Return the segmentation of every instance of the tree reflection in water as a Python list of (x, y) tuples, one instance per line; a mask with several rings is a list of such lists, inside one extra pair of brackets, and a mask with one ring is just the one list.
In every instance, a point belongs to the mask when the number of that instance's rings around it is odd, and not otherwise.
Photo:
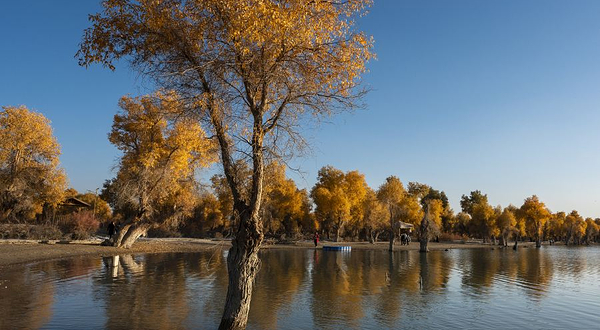
[[(546, 298), (551, 295), (565, 297), (575, 291), (586, 292), (583, 288), (600, 274), (600, 265), (593, 263), (595, 252), (582, 249), (554, 247), (538, 249), (513, 249), (434, 251), (424, 255), (411, 250), (397, 252), (358, 250), (346, 253), (317, 250), (272, 249), (261, 252), (261, 269), (256, 279), (248, 329), (306, 328), (334, 329), (343, 328), (391, 328), (436, 325), (455, 325), (455, 318), (470, 317), (470, 325), (485, 326), (489, 320), (479, 322), (480, 317), (496, 318), (511, 308), (513, 313), (533, 302), (536, 313), (553, 302)], [(33, 329), (56, 326), (67, 329), (79, 317), (79, 325), (86, 322), (110, 329), (180, 329), (217, 328), (227, 286), (226, 258), (221, 250), (200, 253), (124, 255), (99, 259), (85, 257), (36, 264), (0, 270), (0, 300), (0, 329)], [(561, 299), (562, 305), (551, 306), (559, 309), (567, 303)], [(568, 305), (577, 304), (578, 300), (569, 300)], [(64, 310), (66, 305), (74, 310)]]

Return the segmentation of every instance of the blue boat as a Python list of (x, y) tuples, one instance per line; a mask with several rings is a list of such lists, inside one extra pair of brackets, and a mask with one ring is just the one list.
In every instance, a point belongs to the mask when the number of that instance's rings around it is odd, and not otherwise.
[(351, 246), (323, 246), (323, 250), (338, 251), (349, 251), (351, 250)]

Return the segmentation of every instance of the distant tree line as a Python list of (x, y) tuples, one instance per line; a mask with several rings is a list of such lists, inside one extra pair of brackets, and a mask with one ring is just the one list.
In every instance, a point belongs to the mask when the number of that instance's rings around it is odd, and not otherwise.
[[(109, 221), (120, 223), (120, 237), (112, 244), (128, 247), (141, 235), (149, 231), (155, 236), (227, 237), (233, 234), (236, 224), (232, 194), (224, 174), (215, 174), (207, 185), (196, 180), (199, 169), (209, 166), (217, 160), (215, 146), (195, 122), (176, 118), (178, 97), (168, 94), (158, 93), (139, 98), (123, 97), (119, 104), (122, 110), (115, 118), (108, 140), (123, 152), (115, 177), (105, 182), (99, 196), (91, 192), (79, 193), (72, 188), (65, 189), (66, 177), (58, 162), (60, 147), (45, 116), (22, 107), (4, 107), (0, 115), (0, 223), (58, 223), (57, 218), (62, 219), (64, 230), (93, 232)], [(577, 211), (552, 213), (535, 195), (525, 199), (520, 207), (509, 205), (505, 207), (490, 205), (487, 195), (477, 190), (461, 197), (461, 210), (457, 215), (451, 207), (445, 193), (423, 183), (409, 182), (406, 186), (396, 176), (390, 176), (377, 190), (369, 187), (363, 174), (358, 171), (345, 172), (330, 166), (323, 167), (318, 173), (316, 184), (310, 190), (298, 188), (293, 180), (287, 177), (285, 164), (273, 161), (265, 166), (265, 182), (260, 212), (265, 236), (279, 240), (291, 240), (309, 237), (316, 232), (331, 240), (359, 240), (375, 242), (383, 238), (389, 241), (391, 250), (400, 233), (401, 224), (411, 224), (414, 229), (411, 234), (426, 245), (421, 249), (427, 251), (427, 241), (474, 238), (505, 246), (527, 240), (535, 241), (538, 246), (545, 240), (560, 242), (569, 245), (589, 244), (600, 239), (600, 218), (583, 218)], [(249, 194), (252, 172), (245, 161), (234, 164), (243, 195)], [(89, 204), (89, 208), (66, 214), (60, 203), (71, 196)]]

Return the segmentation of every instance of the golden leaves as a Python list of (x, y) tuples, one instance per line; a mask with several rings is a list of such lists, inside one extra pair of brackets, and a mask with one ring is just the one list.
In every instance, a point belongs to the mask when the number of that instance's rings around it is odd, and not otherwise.
[(149, 185), (137, 193), (144, 194), (150, 194), (150, 190), (158, 186), (159, 195), (165, 196), (172, 192), (176, 192), (182, 181), (193, 176), (196, 169), (208, 166), (216, 160), (216, 152), (214, 143), (208, 139), (198, 123), (188, 118), (175, 116), (181, 112), (182, 105), (176, 94), (158, 92), (154, 94), (136, 98), (123, 97), (119, 103), (123, 111), (115, 116), (112, 129), (109, 135), (109, 140), (123, 152), (118, 179), (145, 183)]
[(0, 179), (3, 198), (1, 208), (10, 213), (18, 208), (25, 214), (28, 208), (34, 213), (40, 210), (43, 203), (47, 203), (55, 205), (61, 200), (66, 182), (66, 177), (63, 170), (58, 167), (59, 163), (60, 146), (54, 136), (48, 119), (39, 113), (29, 110), (24, 106), (18, 107), (3, 107), (0, 113)]

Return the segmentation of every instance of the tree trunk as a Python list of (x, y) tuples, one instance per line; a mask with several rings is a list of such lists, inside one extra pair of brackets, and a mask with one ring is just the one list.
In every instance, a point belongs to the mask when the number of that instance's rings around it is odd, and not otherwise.
[(425, 253), (429, 252), (428, 248), (429, 236), (429, 221), (427, 213), (426, 214), (421, 222), (420, 233), (420, 252)]
[(504, 235), (500, 235), (499, 240), (499, 245), (503, 247), (506, 246), (505, 239)]
[(418, 251), (425, 253), (429, 252), (428, 247), (428, 241), (427, 237), (421, 237), (420, 244), (420, 250)]
[(540, 235), (536, 235), (536, 248), (540, 248), (541, 246), (541, 237)]
[(393, 251), (394, 247), (395, 236), (395, 232), (392, 228), (392, 230), (390, 230), (389, 247), (388, 251)]
[(379, 238), (380, 233), (378, 230), (375, 234), (374, 238), (374, 242), (375, 244), (378, 240), (378, 236)]
[(249, 312), (254, 279), (260, 268), (260, 261), (258, 257), (258, 252), (263, 239), (263, 235), (260, 226), (258, 216), (241, 221), (241, 225), (229, 251), (227, 262), (229, 278), (225, 309), (220, 324), (219, 329), (245, 329), (247, 323)]
[(112, 246), (119, 247), (120, 247), (123, 239), (127, 233), (132, 224), (131, 223), (127, 223), (121, 228), (120, 228), (112, 242)]
[(335, 242), (340, 242), (340, 237), (341, 227), (338, 225), (336, 229), (336, 233)]
[(130, 249), (135, 242), (141, 235), (146, 234), (151, 225), (144, 223), (135, 223), (130, 226), (127, 232), (122, 239), (121, 243), (119, 247), (127, 249)]
[(517, 250), (518, 246), (518, 242), (519, 238), (518, 236), (515, 236), (515, 240), (513, 248), (513, 250)]

